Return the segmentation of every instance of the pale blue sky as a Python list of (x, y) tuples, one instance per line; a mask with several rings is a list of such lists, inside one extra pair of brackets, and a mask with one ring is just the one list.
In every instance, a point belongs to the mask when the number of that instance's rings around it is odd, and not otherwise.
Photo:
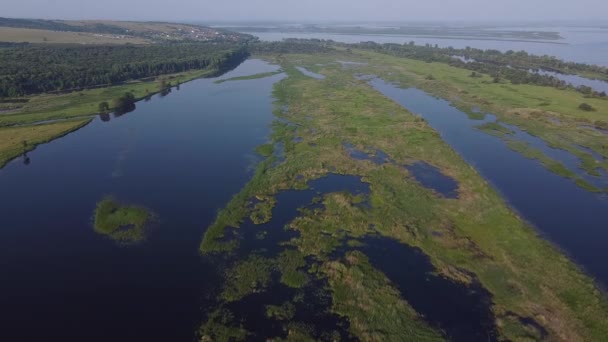
[(312, 20), (322, 21), (335, 20), (405, 21), (410, 20), (474, 20), (478, 21), (543, 20), (565, 19), (578, 20), (599, 20), (606, 19), (608, 11), (608, 0), (506, 0), (500, 1), (484, 0), (286, 0), (41, 0), (0, 0), (0, 16), (39, 18), (76, 19), (164, 20), (205, 20), (220, 21), (243, 20), (279, 20), (283, 21)]

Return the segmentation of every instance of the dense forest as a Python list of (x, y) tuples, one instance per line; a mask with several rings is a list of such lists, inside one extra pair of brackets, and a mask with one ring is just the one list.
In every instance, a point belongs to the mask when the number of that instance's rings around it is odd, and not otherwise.
[(235, 44), (201, 43), (178, 43), (172, 44), (137, 46), (92, 46), (70, 45), (25, 45), (0, 48), (0, 97), (20, 96), (45, 92), (59, 92), (119, 84), (127, 81), (197, 69), (215, 69), (219, 71), (230, 69), (247, 58), (248, 52), (245, 48)]

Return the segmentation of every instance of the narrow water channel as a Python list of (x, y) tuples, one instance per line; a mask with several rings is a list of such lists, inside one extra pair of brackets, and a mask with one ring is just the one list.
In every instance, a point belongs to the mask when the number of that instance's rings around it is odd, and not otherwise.
[(608, 285), (608, 269), (605, 265), (608, 254), (605, 244), (608, 238), (608, 200), (605, 195), (591, 193), (579, 187), (572, 181), (547, 171), (538, 161), (528, 159), (508, 148), (500, 138), (483, 133), (475, 128), (485, 121), (469, 119), (467, 115), (454, 107), (447, 101), (433, 97), (421, 90), (413, 88), (403, 89), (379, 79), (372, 79), (369, 84), (383, 94), (412, 112), (424, 117), (431, 126), (439, 132), (444, 140), (450, 145), (503, 195), (513, 208), (538, 228), (540, 232), (566, 252), (603, 286)]
[[(217, 271), (198, 254), (198, 247), (205, 228), (214, 220), (217, 212), (244, 186), (251, 176), (251, 164), (256, 162), (254, 147), (267, 141), (272, 119), (272, 87), (285, 76), (280, 74), (268, 78), (215, 84), (215, 79), (201, 79), (183, 85), (166, 96), (155, 96), (149, 101), (139, 102), (135, 111), (118, 117), (106, 116), (63, 138), (41, 146), (27, 154), (31, 162), (27, 166), (19, 159), (8, 164), (0, 173), (0, 214), (2, 218), (0, 233), (0, 303), (3, 313), (0, 340), (165, 341), (192, 341), (201, 318), (201, 299), (217, 285)], [(92, 218), (96, 203), (108, 194), (120, 201), (147, 207), (158, 216), (158, 223), (147, 233), (147, 240), (135, 245), (124, 246), (93, 231)], [(279, 68), (258, 60), (248, 60), (224, 78), (274, 71)]]

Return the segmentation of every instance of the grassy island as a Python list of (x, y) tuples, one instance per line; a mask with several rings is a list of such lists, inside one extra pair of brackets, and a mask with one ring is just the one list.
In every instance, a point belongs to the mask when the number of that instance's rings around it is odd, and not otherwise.
[(97, 233), (107, 236), (119, 242), (137, 242), (145, 239), (145, 230), (152, 220), (153, 216), (147, 209), (137, 206), (128, 206), (122, 205), (112, 198), (105, 198), (97, 204), (94, 216), (94, 228)]

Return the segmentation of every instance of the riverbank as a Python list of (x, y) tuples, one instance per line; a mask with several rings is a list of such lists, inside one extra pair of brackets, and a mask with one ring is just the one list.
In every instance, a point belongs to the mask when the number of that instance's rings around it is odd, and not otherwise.
[[(197, 79), (216, 75), (218, 71), (205, 69), (165, 75), (148, 81), (135, 81), (127, 84), (86, 90), (64, 94), (44, 94), (21, 98), (19, 103), (22, 107), (9, 113), (0, 114), (0, 137), (4, 137), (0, 146), (0, 168), (4, 167), (9, 161), (33, 149), (40, 144), (49, 142), (82, 127), (91, 121), (93, 117), (99, 114), (99, 103), (104, 102), (111, 104), (113, 100), (129, 92), (133, 94), (136, 102), (140, 101), (184, 83)], [(25, 140), (27, 144), (23, 144)]]
[(43, 144), (64, 136), (83, 127), (89, 123), (92, 119), (88, 118), (76, 119), (42, 125), (0, 128), (0, 169), (6, 165), (10, 161), (20, 156), (24, 156), (24, 162), (27, 162), (27, 153), (35, 149), (38, 145)]
[[(214, 224), (209, 227), (201, 244), (201, 252), (206, 255), (222, 255), (229, 260), (226, 281), (217, 304), (201, 327), (202, 338), (239, 337), (273, 337), (265, 327), (272, 326), (290, 336), (317, 338), (325, 333), (350, 334), (361, 339), (395, 339), (404, 331), (425, 341), (453, 335), (463, 340), (476, 340), (480, 332), (487, 339), (551, 339), (569, 341), (601, 340), (608, 332), (608, 304), (592, 280), (513, 212), (495, 190), (450, 147), (441, 138), (425, 121), (374, 90), (367, 82), (355, 76), (369, 72), (396, 77), (391, 71), (406, 66), (384, 56), (368, 53), (355, 61), (369, 63), (354, 71), (335, 62), (354, 59), (347, 52), (318, 55), (294, 54), (266, 57), (281, 66), (289, 77), (275, 86), (275, 115), (280, 118), (273, 125), (274, 152), (260, 164), (252, 180), (219, 214)], [(435, 272), (441, 275), (436, 283), (426, 283), (438, 293), (460, 293), (462, 285), (478, 294), (459, 301), (447, 295), (436, 303), (420, 303), (415, 280), (402, 282), (382, 259), (408, 266), (408, 272)], [(297, 313), (307, 310), (300, 304), (312, 286), (320, 288), (321, 296), (330, 296), (329, 305), (315, 304), (325, 320), (346, 318), (350, 324), (344, 330), (317, 325)], [(419, 179), (409, 167), (420, 163), (430, 165), (457, 183), (457, 198), (453, 198)], [(416, 269), (401, 252), (410, 248), (418, 249), (431, 262), (428, 270)], [(387, 238), (401, 246), (383, 253), (379, 261), (368, 248), (387, 248), (386, 243), (377, 245), (367, 239), (371, 236)], [(269, 292), (280, 301), (295, 303), (286, 316), (266, 308)], [(476, 324), (474, 331), (462, 331), (455, 317), (463, 317)], [(322, 75), (324, 79), (311, 78), (300, 72), (297, 66)], [(439, 312), (431, 307), (456, 308)], [(243, 270), (261, 270), (253, 275)], [(256, 313), (267, 318), (252, 318)], [(279, 301), (277, 307), (285, 309)]]

